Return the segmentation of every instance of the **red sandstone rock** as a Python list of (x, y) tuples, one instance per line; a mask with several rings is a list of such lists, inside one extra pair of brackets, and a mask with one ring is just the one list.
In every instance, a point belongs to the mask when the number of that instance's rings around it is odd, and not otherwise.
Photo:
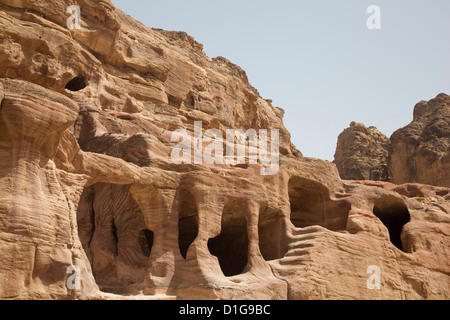
[(389, 165), (389, 171), (393, 182), (400, 184), (407, 182), (414, 182), (439, 186), (450, 187), (450, 97), (445, 94), (441, 94), (429, 102), (423, 101), (417, 104), (414, 111), (414, 119), (412, 123), (405, 127), (395, 132), (391, 138), (391, 145)]
[(446, 187), (450, 187), (450, 110), (449, 105), (450, 97), (445, 94), (441, 94), (429, 102), (423, 101), (417, 104), (414, 111), (414, 120), (407, 126), (396, 131), (390, 139), (386, 137), (374, 127), (367, 128), (361, 124), (354, 123), (339, 136), (335, 157), (335, 162), (343, 179), (350, 180), (364, 180), (391, 181), (398, 184), (411, 183), (419, 183)]
[(340, 173), (341, 178), (345, 180), (364, 180), (389, 181), (387, 164), (390, 144), (389, 139), (375, 127), (366, 127), (362, 124), (352, 122), (349, 128), (345, 130), (339, 137), (334, 161)]
[[(249, 83), (244, 71), (224, 58), (209, 59), (202, 51), (202, 46), (186, 34), (146, 28), (113, 7), (109, 1), (82, 2), (82, 30), (67, 31), (65, 11), (71, 1), (1, 0), (0, 5), (0, 270), (0, 299), (166, 299), (174, 296), (180, 299), (446, 299), (450, 296), (449, 279), (449, 189), (414, 184), (401, 186), (378, 182), (342, 181), (335, 166), (327, 161), (303, 158), (290, 141), (290, 135), (282, 123), (283, 111), (262, 98)], [(183, 128), (192, 131), (194, 120), (202, 121), (206, 129), (280, 129), (280, 170), (273, 176), (261, 176), (261, 165), (219, 166), (196, 164), (175, 165), (171, 160), (171, 132)], [(381, 269), (379, 290), (369, 290), (367, 269), (374, 265)], [(81, 287), (73, 290), (67, 284), (70, 265), (80, 269)]]

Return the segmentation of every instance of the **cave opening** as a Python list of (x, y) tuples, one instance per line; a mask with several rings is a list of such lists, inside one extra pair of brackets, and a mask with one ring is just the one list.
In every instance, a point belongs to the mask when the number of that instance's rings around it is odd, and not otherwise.
[(178, 212), (179, 212), (178, 221), (178, 241), (180, 252), (183, 258), (186, 259), (188, 250), (192, 243), (194, 242), (198, 235), (198, 212), (196, 202), (194, 196), (189, 192), (183, 189), (180, 193)]
[(148, 228), (145, 222), (144, 217), (138, 205), (131, 194), (129, 185), (118, 185), (103, 183), (97, 183), (92, 186), (86, 187), (81, 195), (77, 211), (77, 227), (80, 240), (89, 262), (96, 282), (102, 291), (116, 293), (124, 293), (128, 287), (143, 281), (148, 274), (149, 260), (153, 245), (154, 235)]
[(388, 196), (379, 198), (375, 202), (373, 212), (381, 221), (387, 228), (389, 232), (390, 240), (394, 246), (403, 251), (404, 251), (404, 247), (402, 242), (401, 235), (403, 231), (404, 226), (409, 223), (411, 219), (409, 211), (403, 200), (393, 196)]
[(303, 228), (314, 225), (317, 225), (325, 227), (325, 203), (323, 193), (317, 187), (310, 185), (300, 178), (292, 178), (289, 183), (289, 195), (291, 210), (291, 222), (298, 228)]
[(221, 232), (219, 236), (208, 241), (208, 246), (210, 253), (218, 258), (221, 269), (223, 273), (226, 277), (232, 277), (243, 273), (248, 263), (248, 251), (249, 241), (247, 231), (247, 222), (241, 201), (230, 201), (225, 206), (223, 210), (221, 224)]
[(86, 79), (84, 76), (77, 76), (71, 80), (66, 84), (65, 88), (70, 91), (75, 92), (83, 90), (87, 86)]
[(346, 229), (347, 222), (349, 213), (351, 209), (351, 203), (345, 199), (331, 199), (329, 191), (326, 187), (314, 181), (298, 177), (294, 177), (290, 179), (288, 188), (291, 214), (290, 218), (293, 225), (298, 228), (304, 228), (312, 226), (320, 226), (328, 229), (332, 231), (342, 231)]

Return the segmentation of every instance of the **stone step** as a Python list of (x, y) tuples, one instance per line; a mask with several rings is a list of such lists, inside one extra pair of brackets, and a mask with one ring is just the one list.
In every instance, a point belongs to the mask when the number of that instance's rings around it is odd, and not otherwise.
[(297, 249), (310, 248), (314, 247), (315, 243), (315, 241), (308, 240), (310, 241), (297, 241), (289, 244), (288, 246), (289, 250)]
[(311, 227), (303, 228), (299, 228), (295, 229), (292, 231), (292, 235), (296, 236), (299, 235), (311, 234), (321, 232), (325, 229), (324, 228), (319, 226), (313, 226)]
[(310, 251), (306, 248), (300, 248), (296, 249), (292, 249), (287, 252), (285, 256), (286, 257), (297, 257), (305, 255), (310, 254)]
[(303, 256), (295, 256), (291, 257), (286, 257), (278, 261), (280, 265), (284, 266), (289, 265), (301, 265), (306, 264), (307, 258)]
[(293, 237), (296, 242), (300, 241), (313, 240), (317, 239), (318, 237), (318, 235), (314, 233), (315, 234), (311, 234), (297, 235)]

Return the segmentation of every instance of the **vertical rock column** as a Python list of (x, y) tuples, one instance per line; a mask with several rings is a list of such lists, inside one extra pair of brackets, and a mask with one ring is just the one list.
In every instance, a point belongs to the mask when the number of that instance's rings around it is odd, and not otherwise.
[(208, 248), (208, 241), (213, 238), (217, 237), (221, 232), (221, 218), (224, 205), (224, 200), (210, 192), (196, 190), (194, 198), (195, 197), (197, 205), (199, 218), (199, 230), (197, 238), (191, 246), (187, 258), (187, 268), (185, 268), (186, 272), (192, 267), (199, 270), (198, 276), (201, 278), (197, 280), (201, 282), (207, 279), (216, 279), (221, 273), (218, 259), (211, 254)]
[[(61, 297), (67, 296), (84, 297), (98, 290), (93, 279), (86, 256), (82, 253), (80, 241), (74, 231), (76, 213), (72, 201), (74, 197), (67, 193), (66, 184), (70, 183), (80, 191), (73, 194), (81, 194), (83, 179), (79, 180), (57, 168), (54, 159), (61, 137), (66, 129), (73, 124), (77, 116), (78, 106), (64, 97), (53, 93), (40, 87), (22, 82), (5, 80), (4, 84), (6, 93), (1, 105), (0, 114), (1, 133), (0, 138), (1, 152), (6, 155), (9, 163), (2, 163), (0, 175), (0, 244), (2, 260), (10, 264), (0, 268), (0, 282), (7, 281), (0, 284), (0, 298), (16, 298), (26, 294), (28, 289), (36, 298)], [(81, 290), (71, 291), (66, 287), (67, 269), (72, 264), (80, 268), (82, 280)], [(1, 244), (6, 237), (7, 243), (15, 243), (15, 246)], [(17, 260), (21, 265), (14, 265)]]
[(144, 219), (148, 229), (154, 233), (154, 239), (149, 260), (149, 279), (146, 285), (149, 289), (147, 293), (158, 293), (151, 290), (156, 290), (167, 291), (173, 277), (175, 269), (175, 255), (178, 251), (176, 222), (177, 214), (176, 209), (174, 206), (175, 190), (169, 189), (159, 189), (154, 186), (149, 186), (133, 185), (130, 190), (144, 215)]
[(249, 242), (248, 255), (249, 256), (247, 268), (252, 272), (257, 272), (261, 271), (266, 274), (271, 271), (269, 266), (264, 259), (261, 253), (259, 243), (259, 226), (260, 204), (257, 202), (249, 199), (246, 203), (246, 209), (247, 229)]

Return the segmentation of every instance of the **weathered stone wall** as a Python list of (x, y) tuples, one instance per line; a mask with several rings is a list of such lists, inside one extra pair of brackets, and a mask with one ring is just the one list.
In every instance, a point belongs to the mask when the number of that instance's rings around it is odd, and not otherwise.
[[(283, 111), (262, 98), (248, 82), (244, 71), (223, 58), (210, 59), (202, 52), (202, 46), (185, 33), (149, 29), (114, 8), (109, 1), (84, 1), (81, 6), (82, 18), (81, 30), (68, 31), (66, 9), (73, 1), (0, 0), (0, 299), (137, 299), (166, 298), (163, 294), (184, 299), (446, 299), (450, 296), (449, 281), (449, 189), (410, 184), (401, 186), (384, 183), (342, 182), (334, 164), (325, 161), (303, 158), (290, 141), (290, 135), (282, 123)], [(275, 175), (262, 176), (260, 163), (238, 166), (195, 164), (175, 165), (171, 159), (173, 130), (193, 130), (194, 121), (202, 121), (205, 129), (280, 129), (280, 169)], [(367, 267), (375, 264), (382, 270), (380, 291), (367, 289)], [(67, 269), (72, 265), (81, 270), (81, 288), (75, 291), (67, 287)]]

